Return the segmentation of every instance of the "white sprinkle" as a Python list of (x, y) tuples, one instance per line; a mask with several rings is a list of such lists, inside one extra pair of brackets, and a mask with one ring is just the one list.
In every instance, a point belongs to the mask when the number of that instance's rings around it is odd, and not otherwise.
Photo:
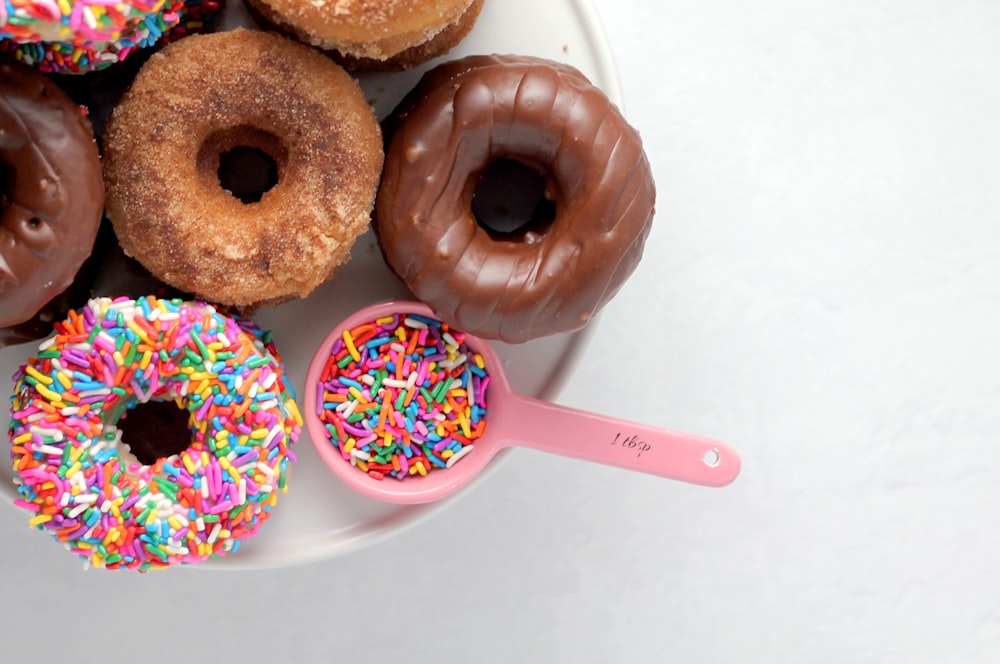
[(147, 315), (147, 320), (151, 322), (157, 320), (157, 319), (163, 311), (157, 307), (152, 307), (148, 316)]
[(250, 390), (248, 392), (248, 398), (252, 400), (255, 398), (258, 391), (259, 383), (255, 382), (251, 386)]
[(425, 329), (428, 327), (427, 324), (411, 317), (408, 317), (403, 320), (405, 325), (414, 329)]
[(395, 343), (390, 344), (390, 349), (398, 353), (406, 353), (406, 347), (402, 344), (398, 342), (393, 342)]
[(45, 351), (49, 349), (56, 344), (56, 339), (54, 336), (49, 338), (42, 342), (39, 346), (39, 351)]
[(442, 337), (446, 344), (446, 346), (454, 347), (458, 348), (459, 344), (455, 338), (448, 332), (443, 332)]
[(85, 398), (93, 396), (104, 396), (110, 394), (111, 392), (110, 388), (95, 388), (97, 389), (85, 390), (81, 391), (78, 395), (82, 398)]
[(275, 383), (278, 377), (278, 373), (272, 372), (267, 375), (267, 377), (261, 382), (261, 386), (265, 391), (270, 389)]
[(68, 516), (70, 518), (75, 518), (89, 509), (91, 505), (85, 504), (79, 504), (69, 511)]
[(383, 385), (394, 388), (398, 389), (403, 388), (407, 388), (407, 382), (405, 381), (389, 378), (383, 379)]
[(415, 386), (415, 384), (418, 378), (418, 372), (411, 372), (407, 378), (406, 385), (406, 389), (409, 389)]
[(263, 446), (266, 448), (270, 448), (275, 439), (282, 433), (282, 429), (279, 425), (275, 425), (268, 433), (264, 440)]
[(217, 522), (214, 526), (207, 540), (209, 544), (214, 544), (218, 538), (219, 534), (221, 530), (221, 523)]
[(34, 447), (34, 451), (43, 453), (47, 455), (54, 456), (62, 456), (63, 450), (52, 446), (46, 445), (39, 445)]
[(202, 517), (198, 516), (196, 520), (196, 527), (199, 532), (204, 532), (205, 526), (205, 524)]
[(74, 502), (77, 504), (83, 504), (88, 505), (96, 503), (98, 499), (98, 495), (91, 493), (86, 493), (84, 494), (80, 494), (74, 497)]
[(268, 466), (262, 462), (258, 462), (256, 465), (257, 469), (259, 470), (270, 479), (274, 479), (275, 471)]
[(369, 374), (364, 374), (358, 377), (358, 381), (368, 386), (372, 386), (375, 382), (375, 377)]
[(240, 505), (245, 505), (247, 498), (247, 488), (245, 479), (241, 477), (238, 490), (239, 502)]
[(466, 455), (472, 452), (474, 448), (474, 445), (470, 444), (463, 447), (446, 461), (446, 468), (451, 468), (455, 463)]

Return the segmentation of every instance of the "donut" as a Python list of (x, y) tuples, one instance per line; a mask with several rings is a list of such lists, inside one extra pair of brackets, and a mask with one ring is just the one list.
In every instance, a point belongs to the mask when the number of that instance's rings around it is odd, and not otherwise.
[[(348, 259), (354, 240), (367, 229), (384, 154), (379, 125), (357, 82), (338, 66), (311, 48), (275, 34), (240, 29), (228, 32), (192, 36), (170, 44), (150, 58), (111, 115), (104, 136), (106, 211), (123, 249), (163, 282), (208, 301), (241, 307), (252, 307), (306, 296)], [(254, 202), (243, 202), (219, 183), (221, 157), (237, 148), (253, 148), (274, 161), (277, 183)]]
[(153, 45), (168, 31), (178, 26), (183, 29), (200, 28), (206, 17), (211, 17), (219, 6), (216, 1), (152, 0), (115, 0), (96, 2), (85, 0), (13, 0), (8, 4), (0, 3), (0, 50), (44, 72), (55, 73), (83, 73), (104, 69), (126, 58), (132, 51)]
[[(11, 455), (19, 506), (31, 511), (30, 525), (47, 532), (94, 567), (147, 570), (178, 564), (195, 563), (233, 553), (268, 517), (280, 491), (285, 490), (285, 474), (302, 421), (279, 358), (267, 334), (248, 320), (224, 316), (211, 305), (196, 301), (145, 298), (97, 298), (56, 325), (56, 334), (39, 345), (39, 352), (16, 374), (10, 426)], [(172, 412), (186, 422), (189, 440), (183, 449), (163, 449), (162, 445), (132, 442), (121, 434), (130, 415), (155, 402), (172, 405)], [(140, 460), (137, 449), (153, 450)]]
[(0, 329), (20, 324), (32, 318), (49, 302), (71, 284), (86, 258), (91, 254), (101, 219), (104, 201), (100, 156), (90, 124), (82, 109), (42, 74), (9, 59), (0, 61)]
[(346, 68), (353, 70), (399, 70), (409, 68), (445, 53), (462, 40), (472, 29), (481, 11), (484, 0), (336, 0), (331, 8), (327, 3), (304, 0), (248, 0), (248, 4), (259, 16), (279, 30), (309, 44), (324, 49)]
[[(482, 337), (516, 343), (548, 335), (581, 329), (618, 290), (639, 263), (654, 213), (655, 186), (639, 135), (604, 94), (573, 67), (534, 57), (494, 55), (469, 57), (442, 64), (425, 75), (389, 118), (385, 127), (388, 143), (382, 181), (376, 200), (375, 229), (381, 251), (389, 267), (448, 324)], [(540, 202), (555, 210), (522, 227), (489, 228), (480, 223), (474, 209), (478, 189), (495, 165), (523, 169), (539, 180)]]

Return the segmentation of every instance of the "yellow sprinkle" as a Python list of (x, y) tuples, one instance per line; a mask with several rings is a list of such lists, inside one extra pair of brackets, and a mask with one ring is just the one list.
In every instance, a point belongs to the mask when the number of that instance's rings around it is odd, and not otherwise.
[(112, 354), (112, 356), (115, 360), (116, 366), (121, 366), (125, 364), (124, 358), (119, 350), (115, 350)]
[(290, 399), (286, 403), (286, 405), (295, 422), (301, 427), (304, 423), (304, 422), (299, 410), (295, 401)]
[(351, 386), (349, 389), (349, 393), (357, 400), (362, 403), (367, 403), (369, 400), (362, 392), (355, 387)]
[(360, 459), (358, 459), (357, 462), (357, 467), (364, 472), (368, 472), (368, 467), (367, 463)]
[(181, 455), (182, 461), (188, 471), (190, 475), (196, 475), (197, 467), (194, 461), (191, 457), (191, 455), (185, 453)]
[(463, 410), (459, 410), (456, 415), (463, 432), (466, 438), (471, 438), (471, 430), (469, 422)]
[(52, 520), (52, 516), (48, 514), (39, 514), (29, 519), (29, 524), (33, 527), (38, 526)]
[(20, 445), (25, 443), (31, 440), (32, 433), (29, 431), (11, 439), (14, 445)]
[(359, 362), (361, 358), (359, 353), (350, 334), (349, 330), (344, 330), (342, 336), (346, 346), (350, 354), (355, 361)]
[(56, 375), (60, 383), (64, 388), (68, 390), (72, 389), (72, 381), (68, 374), (59, 371)]
[(268, 429), (263, 428), (259, 428), (251, 432), (250, 437), (252, 439), (259, 440), (265, 438), (269, 433)]
[(140, 370), (145, 371), (147, 368), (152, 358), (152, 351), (146, 350), (143, 354), (139, 366)]
[(423, 465), (422, 461), (418, 461), (414, 465), (416, 466), (417, 472), (422, 476), (427, 476), (427, 471)]
[(356, 439), (353, 437), (349, 437), (344, 446), (344, 451), (348, 453), (354, 448), (356, 444)]
[(203, 450), (200, 455), (201, 463), (202, 467), (207, 467), (209, 463), (209, 457), (208, 452)]
[(43, 396), (54, 405), (58, 407), (64, 407), (65, 405), (62, 401), (61, 396), (55, 392), (47, 388), (43, 385), (40, 384), (35, 386), (35, 389)]
[(175, 530), (181, 530), (182, 526), (179, 520), (177, 520), (176, 516), (172, 515), (167, 519), (168, 524)]
[(74, 476), (80, 471), (82, 467), (79, 462), (75, 462), (69, 469), (66, 473), (66, 478), (70, 479)]
[(229, 466), (228, 470), (230, 477), (232, 477), (237, 486), (241, 480), (238, 470), (234, 466)]
[(223, 429), (218, 431), (215, 436), (216, 441), (221, 441), (225, 440), (230, 433)]
[(454, 451), (451, 449), (444, 449), (440, 454), (440, 455), (442, 459), (447, 459), (454, 455)]
[(228, 458), (224, 456), (220, 456), (218, 459), (220, 467), (224, 470), (228, 470), (231, 466), (230, 462)]
[(482, 355), (477, 353), (473, 356), (473, 360), (477, 367), (481, 369), (485, 369), (485, 361)]
[[(130, 320), (125, 325), (132, 331), (145, 343), (150, 345), (154, 342), (151, 341), (146, 333), (134, 320)], [(144, 361), (148, 364), (148, 360)], [(149, 351), (145, 352), (149, 354)]]

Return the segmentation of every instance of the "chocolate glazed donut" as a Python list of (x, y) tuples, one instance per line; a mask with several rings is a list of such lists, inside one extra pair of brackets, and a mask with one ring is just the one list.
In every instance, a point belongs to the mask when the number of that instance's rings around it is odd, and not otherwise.
[(0, 330), (28, 321), (51, 300), (70, 285), (83, 262), (91, 253), (103, 210), (104, 195), (99, 154), (89, 122), (80, 108), (44, 76), (21, 64), (8, 60), (0, 60), (0, 232)]
[[(388, 147), (381, 186), (376, 201), (376, 233), (384, 256), (391, 269), (444, 320), (460, 330), (513, 343), (581, 328), (618, 290), (640, 261), (653, 216), (655, 188), (639, 136), (602, 92), (571, 66), (537, 58), (518, 56), (473, 56), (443, 64), (427, 73), (387, 122)], [(479, 224), (473, 209), (473, 198), (487, 168), (506, 159), (534, 169), (544, 181), (544, 197), (554, 203), (555, 213), (548, 227), (531, 227), (515, 233), (495, 233)]]

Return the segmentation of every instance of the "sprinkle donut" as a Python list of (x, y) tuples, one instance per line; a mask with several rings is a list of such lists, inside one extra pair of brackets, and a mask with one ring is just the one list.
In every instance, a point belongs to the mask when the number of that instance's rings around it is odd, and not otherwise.
[[(14, 476), (19, 495), (16, 504), (34, 513), (29, 524), (50, 534), (94, 567), (146, 570), (220, 557), (236, 551), (243, 539), (256, 533), (285, 487), (285, 472), (302, 424), (293, 393), (269, 336), (248, 320), (223, 316), (210, 304), (147, 298), (98, 298), (56, 325), (56, 335), (41, 343), (38, 353), (17, 373), (10, 428)], [(190, 446), (146, 465), (136, 459), (119, 426), (133, 408), (151, 401), (175, 403), (188, 422)]]
[[(630, 126), (612, 102), (579, 71), (567, 65), (535, 57), (485, 54), (448, 62), (428, 71), (387, 122), (388, 147), (376, 205), (375, 228), (382, 252), (391, 269), (448, 324), (481, 337), (517, 343), (552, 334), (580, 329), (617, 291), (637, 266), (653, 219), (655, 186), (638, 132)], [(489, 167), (507, 162), (536, 172), (543, 184), (539, 196), (555, 208), (547, 223), (497, 233), (481, 225), (473, 208), (478, 186)], [(512, 199), (518, 188), (511, 188), (504, 203)]]
[(45, 72), (54, 73), (82, 73), (103, 69), (123, 59), (133, 50), (152, 45), (168, 31), (182, 23), (188, 23), (216, 10), (219, 5), (212, 0), (207, 4), (194, 0), (185, 20), (185, 1), (179, 0), (5, 0), (0, 6), (0, 50), (13, 54), (16, 58)]
[[(118, 37), (112, 40), (97, 40), (40, 41), (28, 38), (38, 36), (25, 30), (24, 25), (0, 27), (0, 36), (12, 31), (14, 35), (0, 39), (0, 53), (7, 53), (16, 59), (45, 73), (62, 74), (81, 74), (105, 70), (122, 61), (135, 51), (148, 48), (160, 43), (174, 41), (190, 34), (214, 31), (219, 19), (224, 0), (165, 0), (159, 13), (147, 14), (131, 28), (124, 29)], [(85, 6), (79, 2), (64, 5), (72, 12), (77, 5)], [(110, 12), (102, 14), (106, 21)]]

